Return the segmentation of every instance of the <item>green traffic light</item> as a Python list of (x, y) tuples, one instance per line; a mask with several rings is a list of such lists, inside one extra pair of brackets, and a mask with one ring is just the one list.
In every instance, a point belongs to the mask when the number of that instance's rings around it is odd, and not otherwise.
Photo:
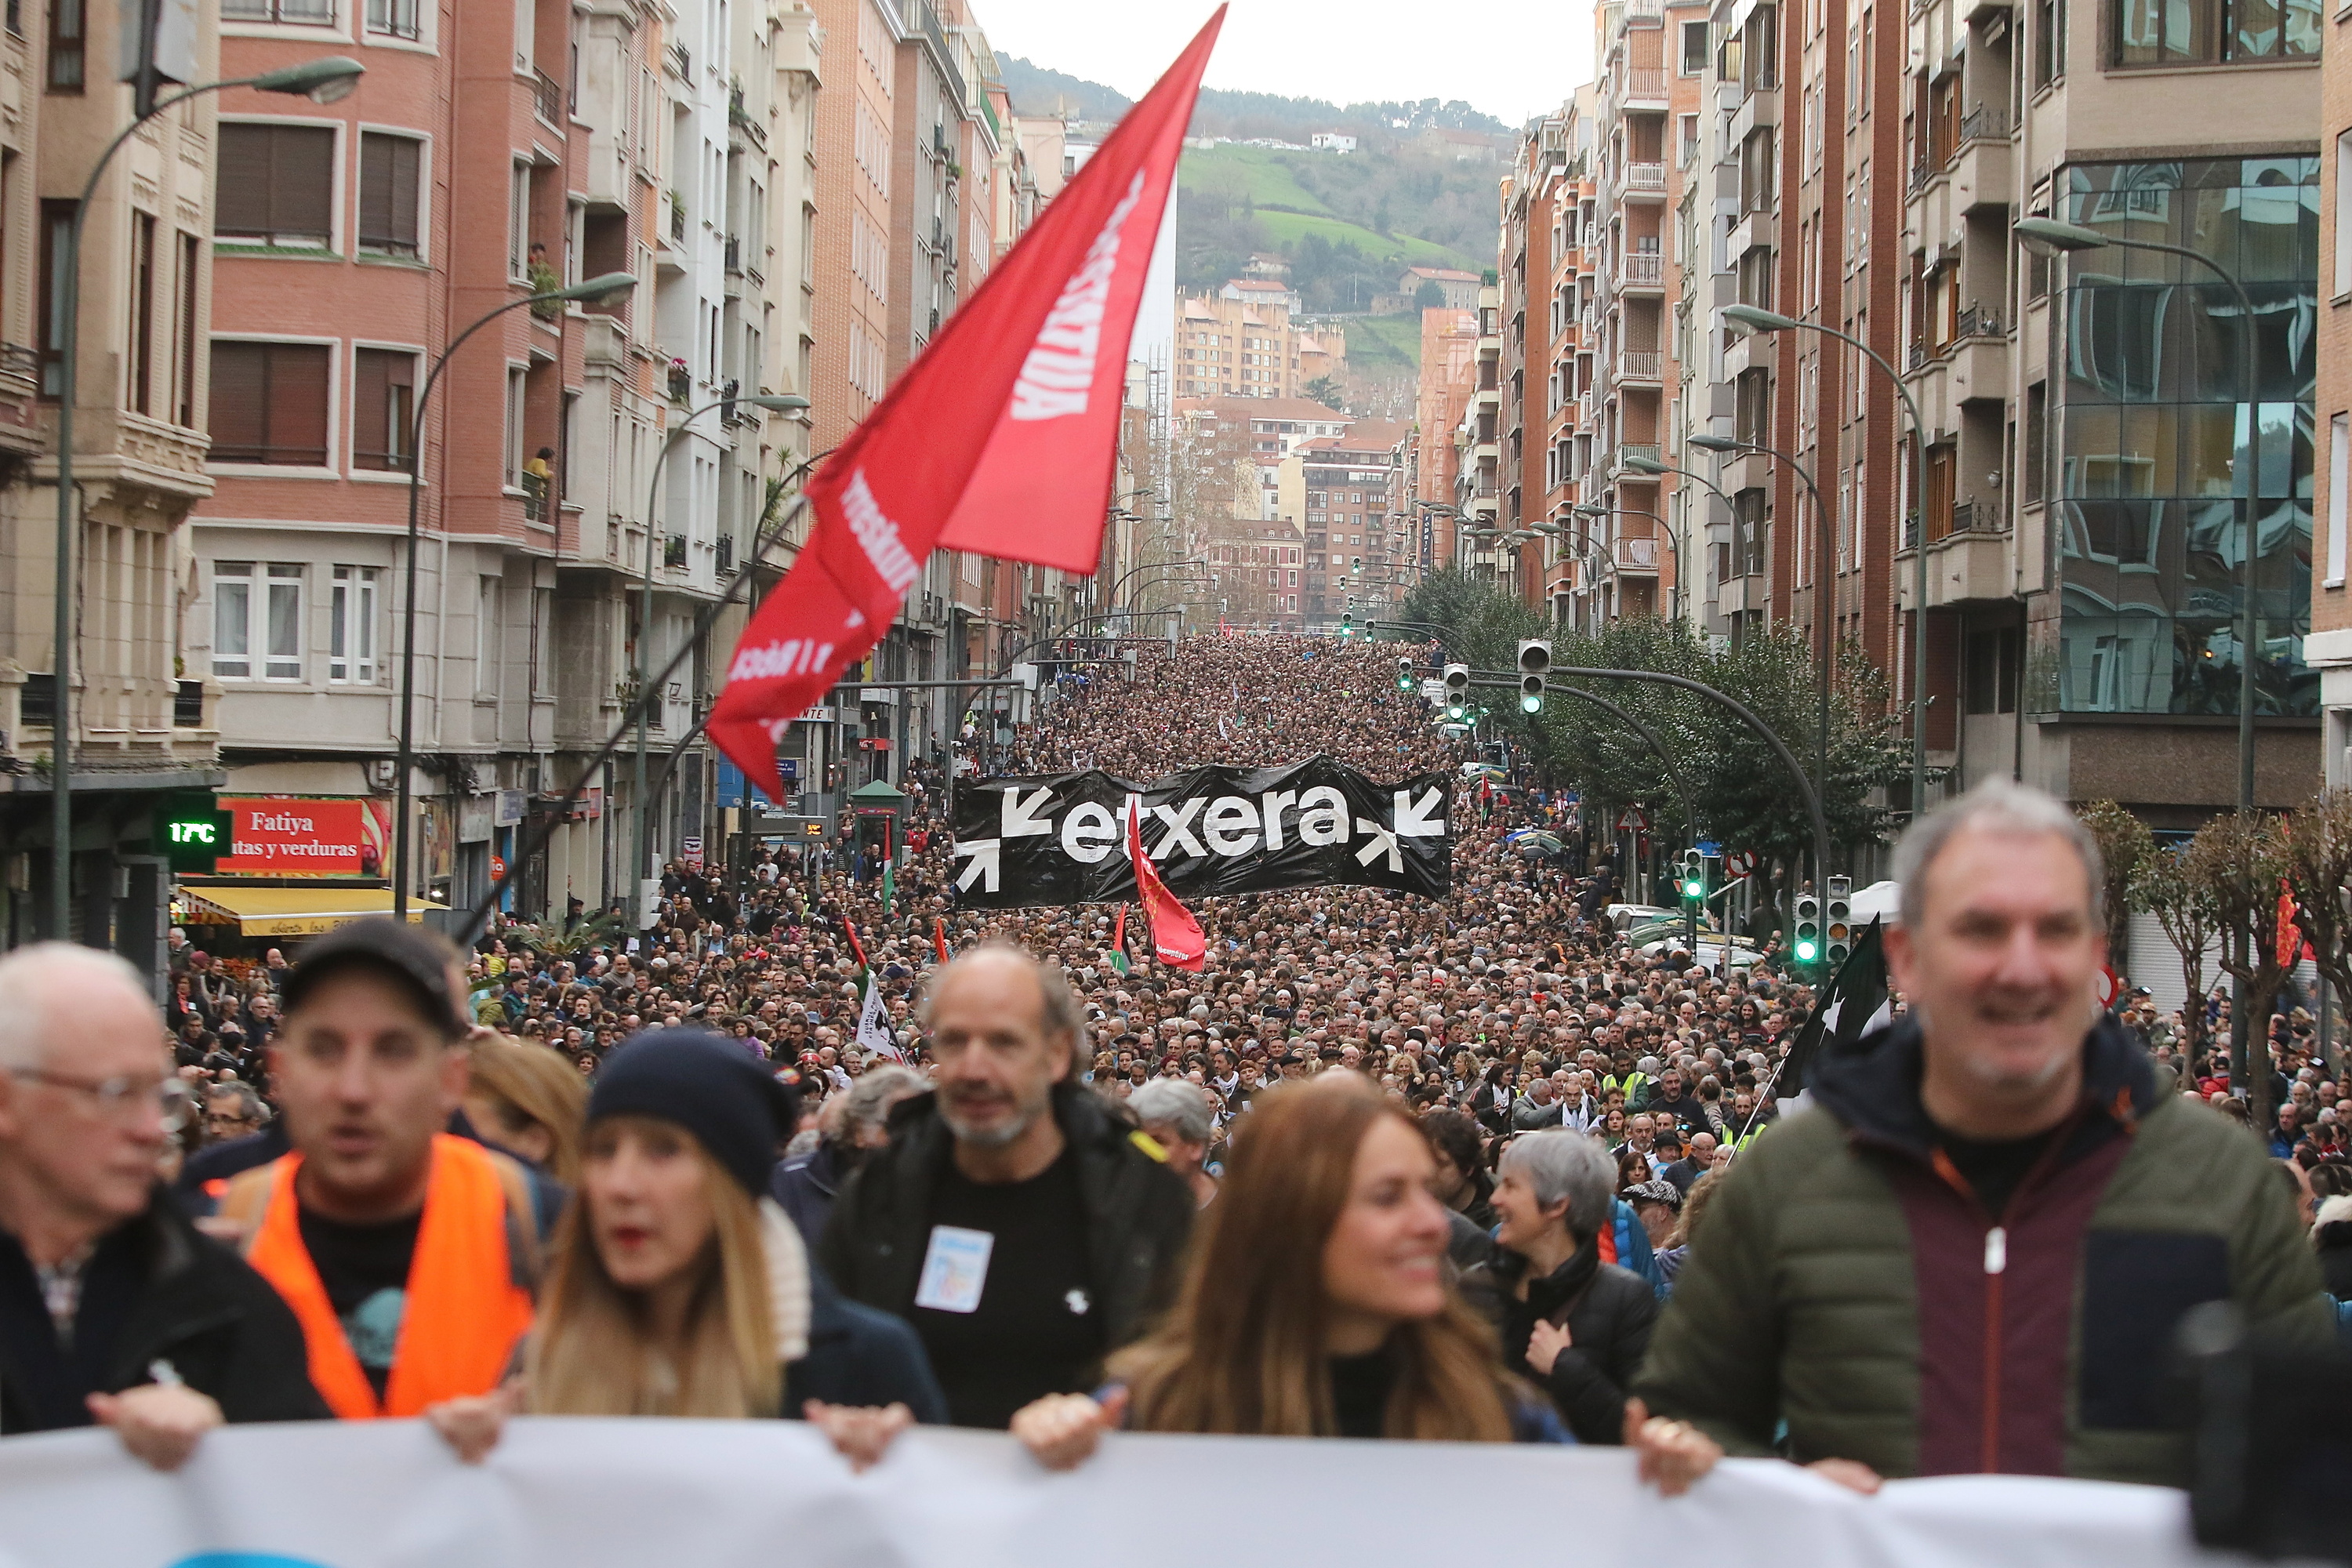
[(1525, 712), (1534, 714), (1542, 711), (1543, 699), (1538, 695), (1526, 695), (1521, 698), (1521, 705)]
[(1694, 880), (1684, 883), (1684, 892), (1685, 897), (1696, 900), (1704, 897), (1705, 889), (1703, 882)]
[(1465, 712), (1464, 706), (1458, 702), (1450, 704), (1446, 710), (1449, 719), (1458, 722), (1464, 719)]
[(1801, 962), (1811, 963), (1817, 956), (1818, 949), (1814, 942), (1805, 940), (1800, 940), (1795, 945), (1795, 957)]

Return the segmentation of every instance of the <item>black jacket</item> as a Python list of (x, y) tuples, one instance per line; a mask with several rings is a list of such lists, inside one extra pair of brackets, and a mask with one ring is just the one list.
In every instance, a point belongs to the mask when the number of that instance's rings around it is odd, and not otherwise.
[[(1091, 1091), (1062, 1084), (1054, 1089), (1054, 1113), (1076, 1158), (1079, 1188), (1087, 1215), (1087, 1250), (1094, 1299), (1102, 1305), (1108, 1347), (1116, 1348), (1140, 1337), (1150, 1317), (1171, 1299), (1195, 1210), (1190, 1191), (1120, 1123)], [(925, 1092), (893, 1108), (889, 1148), (870, 1153), (840, 1190), (819, 1251), (820, 1262), (847, 1298), (902, 1317), (911, 1310), (931, 1226), (930, 1200), (945, 1161), (951, 1158), (953, 1136), (938, 1114), (935, 1095)]]
[[(152, 1363), (166, 1360), (187, 1385), (215, 1399), (229, 1423), (331, 1418), (331, 1412), (310, 1383), (304, 1338), (294, 1314), (268, 1282), (232, 1251), (202, 1236), (159, 1187), (146, 1212), (131, 1220), (121, 1235), (137, 1244), (144, 1276), (128, 1303), (103, 1382), (104, 1392), (116, 1392), (153, 1382)], [(0, 1435), (38, 1430), (64, 1424), (38, 1419), (26, 1376), (40, 1374), (19, 1359), (33, 1352), (24, 1335), (0, 1334)]]
[(819, 1267), (810, 1268), (811, 1316), (806, 1355), (787, 1365), (782, 1415), (798, 1419), (807, 1399), (851, 1406), (878, 1407), (905, 1403), (919, 1422), (940, 1426), (948, 1420), (947, 1405), (919, 1338), (905, 1321), (845, 1298)]
[(846, 1172), (839, 1146), (828, 1138), (814, 1151), (779, 1163), (771, 1178), (771, 1195), (793, 1221), (812, 1251), (819, 1246)]
[[(1606, 1445), (1621, 1443), (1626, 1391), (1642, 1363), (1659, 1310), (1652, 1285), (1630, 1270), (1600, 1260), (1596, 1240), (1587, 1239), (1575, 1255), (1549, 1276), (1530, 1282), (1526, 1300), (1518, 1299), (1514, 1289), (1528, 1265), (1525, 1257), (1497, 1247), (1494, 1261), (1465, 1272), (1462, 1287), (1465, 1297), (1496, 1326), (1507, 1368), (1546, 1390), (1579, 1443)], [(1538, 1375), (1525, 1360), (1534, 1325), (1541, 1320), (1559, 1323), (1564, 1317), (1572, 1343), (1559, 1353), (1548, 1376)]]

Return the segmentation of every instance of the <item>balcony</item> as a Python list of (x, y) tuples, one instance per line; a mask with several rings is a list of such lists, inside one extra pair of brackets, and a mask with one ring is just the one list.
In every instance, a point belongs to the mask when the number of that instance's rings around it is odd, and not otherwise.
[(1657, 350), (1636, 350), (1627, 349), (1619, 351), (1616, 363), (1617, 379), (1621, 382), (1662, 383), (1664, 352)]
[(1748, 92), (1741, 100), (1725, 132), (1726, 148), (1738, 150), (1755, 130), (1776, 127), (1780, 121), (1780, 96), (1777, 90), (1767, 88)]
[(41, 451), (45, 446), (38, 406), (39, 360), (36, 350), (14, 343), (0, 343), (0, 450), (26, 456)]
[[(1930, 542), (1928, 552), (1927, 591), (1929, 608), (1950, 607), (1974, 603), (2004, 602), (2011, 599), (2011, 574), (2008, 563), (2008, 534), (1994, 526), (1976, 526), (1979, 515), (1989, 524), (1996, 521), (1991, 508), (1964, 502), (1953, 509), (1954, 531)], [(1910, 609), (1914, 574), (1906, 570), (1895, 574), (1902, 609)], [(1965, 515), (1970, 526), (1959, 527)]]
[(725, 237), (723, 249), (724, 260), (724, 270), (730, 275), (739, 275), (742, 272), (741, 242), (739, 237), (730, 235)]
[(548, 519), (551, 482), (546, 477), (526, 472), (520, 477), (523, 499), (523, 515), (528, 523), (544, 523)]
[(562, 131), (566, 125), (567, 110), (563, 85), (543, 70), (534, 71), (534, 111), (538, 118), (551, 128)]
[(1622, 100), (1623, 105), (1665, 105), (1668, 96), (1666, 70), (1660, 67), (1627, 67), (1623, 76)]
[(1951, 163), (1951, 211), (1956, 216), (1982, 208), (2009, 205), (2016, 201), (2015, 153), (2006, 116), (1994, 109), (1979, 108), (1963, 120), (1960, 143)]
[(716, 542), (715, 565), (718, 575), (723, 577), (732, 576), (735, 569), (735, 540), (731, 533), (722, 531)]
[(1622, 288), (1662, 289), (1664, 282), (1664, 261), (1662, 253), (1654, 251), (1636, 251), (1622, 258), (1621, 272)]
[(684, 201), (677, 193), (673, 191), (670, 201), (668, 233), (671, 244), (675, 247), (683, 247), (686, 240), (688, 226), (687, 212)]
[[(1616, 462), (1621, 466), (1636, 458), (1649, 462), (1661, 461), (1661, 447), (1655, 442), (1621, 442), (1615, 449)], [(1655, 476), (1639, 475), (1634, 477), (1641, 482), (1654, 482)]]
[(1613, 546), (1612, 558), (1619, 573), (1622, 574), (1656, 576), (1659, 572), (1659, 541), (1653, 536), (1618, 539)]
[(1666, 165), (1663, 162), (1654, 163), (1629, 163), (1624, 165), (1622, 190), (1627, 195), (1663, 195), (1666, 189)]
[(668, 69), (682, 80), (690, 82), (692, 78), (690, 51), (682, 44), (673, 43), (667, 48), (665, 58), (665, 62)]
[(686, 567), (688, 559), (688, 541), (684, 534), (671, 533), (665, 536), (663, 552), (663, 566), (671, 570), (682, 570)]

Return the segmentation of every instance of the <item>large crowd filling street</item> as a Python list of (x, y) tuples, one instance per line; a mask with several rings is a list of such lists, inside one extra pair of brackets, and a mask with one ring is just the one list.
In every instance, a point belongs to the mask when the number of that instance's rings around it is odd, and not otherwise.
[[(1081, 1467), (1116, 1430), (1632, 1445), (1650, 1482), (1679, 1492), (1725, 1455), (1779, 1456), (1866, 1492), (1886, 1478), (1989, 1469), (2181, 1484), (2189, 1437), (2163, 1410), (2161, 1350), (2189, 1307), (2221, 1299), (2291, 1342), (2324, 1347), (2352, 1295), (2351, 1110), (2303, 1012), (2284, 1008), (2268, 1050), (2276, 1125), (2254, 1129), (2228, 1072), (2223, 1001), (2198, 996), (2215, 1048), (2192, 1061), (2182, 1020), (2131, 990), (2111, 1012), (2090, 1000), (2106, 954), (2097, 847), (2063, 805), (2021, 785), (1985, 785), (1913, 823), (1895, 853), (1902, 917), (1884, 937), (1896, 1009), (1858, 1045), (1783, 1071), (1815, 1003), (1765, 930), (1753, 964), (1713, 973), (1674, 942), (1636, 949), (1610, 916), (1624, 892), (1618, 845), (1505, 752), (1485, 752), (1396, 684), (1397, 645), (1252, 636), (1128, 644), (1134, 657), (1061, 668), (1009, 742), (968, 722), (961, 759), (992, 775), (1096, 768), (1142, 782), (1201, 763), (1284, 764), (1324, 754), (1380, 780), (1454, 775), (1452, 893), (1442, 900), (1332, 885), (1201, 902), (1207, 961), (1197, 973), (1158, 963), (1139, 915), (1106, 907), (958, 909), (949, 821), (959, 759), (910, 761), (889, 859), (848, 838), (774, 846), (726, 870), (675, 863), (643, 934), (541, 941), (499, 924), (466, 952), (415, 927), (356, 921), (286, 953), (226, 960), (177, 936), (166, 1016), (119, 960), (56, 945), (0, 957), (0, 1432), (105, 1424), (142, 1459), (173, 1468), (222, 1422), (425, 1415), (467, 1460), (492, 1455), (516, 1414), (787, 1417), (813, 1422), (859, 1468), (920, 1423), (1008, 1429), (1044, 1467)], [(1507, 835), (1547, 826), (1560, 847), (1528, 856)]]

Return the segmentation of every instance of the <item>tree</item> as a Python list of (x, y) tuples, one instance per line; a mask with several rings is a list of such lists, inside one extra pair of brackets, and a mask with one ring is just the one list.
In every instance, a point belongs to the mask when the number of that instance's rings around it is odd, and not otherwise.
[[(2335, 994), (2339, 1017), (2352, 1021), (2352, 954), (2347, 954), (2347, 938), (2352, 938), (2344, 910), (2344, 889), (2352, 882), (2352, 790), (2337, 788), (2322, 791), (2289, 822), (2289, 883), (2296, 900), (2298, 922), (2312, 949), (2315, 968)], [(2333, 1052), (2334, 1041), (2322, 1041), (2323, 1056)]]
[(1345, 397), (1338, 384), (1328, 375), (1315, 378), (1305, 385), (1303, 392), (1308, 399), (1320, 403), (1330, 409), (1345, 411)]
[(2188, 851), (2190, 873), (2203, 883), (2215, 906), (2222, 969), (2240, 983), (2242, 1016), (2234, 1018), (2231, 1076), (2231, 1089), (2244, 1100), (2253, 1129), (2267, 1139), (2273, 1112), (2270, 1104), (2273, 1061), (2267, 1037), (2276, 996), (2290, 970), (2278, 954), (2279, 895), (2291, 858), (2276, 819), (2262, 813), (2235, 813), (2215, 817), (2198, 832)]
[(515, 923), (508, 926), (499, 933), (511, 945), (518, 944), (552, 958), (568, 959), (597, 945), (616, 945), (622, 937), (625, 923), (618, 914), (601, 912), (586, 917), (566, 930), (558, 922)]
[(1414, 295), (1414, 305), (1417, 310), (1424, 310), (1444, 308), (1445, 296), (1443, 288), (1433, 280), (1428, 280), (1420, 285)]
[(2133, 902), (2152, 913), (2179, 955), (2187, 1000), (2183, 1006), (2184, 1048), (2191, 1077), (2205, 1052), (2206, 960), (2214, 942), (2219, 915), (2211, 892), (2200, 878), (2192, 874), (2185, 850), (2158, 847), (2142, 857), (2136, 868)]
[(2082, 806), (2076, 815), (2096, 842), (2102, 858), (2104, 873), (2103, 893), (2111, 966), (2120, 974), (2127, 969), (2129, 919), (2140, 863), (2156, 849), (2153, 834), (2143, 821), (2113, 800), (2099, 800)]

